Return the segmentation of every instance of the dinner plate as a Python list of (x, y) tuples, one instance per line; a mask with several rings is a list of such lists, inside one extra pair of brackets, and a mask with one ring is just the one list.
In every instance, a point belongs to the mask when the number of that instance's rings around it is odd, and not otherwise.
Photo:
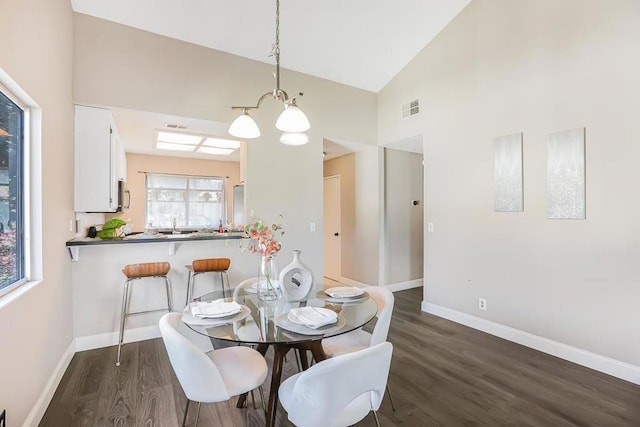
[[(303, 309), (309, 309), (313, 311), (314, 316), (323, 321), (329, 322), (320, 327), (335, 324), (337, 321), (337, 314), (332, 310), (330, 310), (325, 308), (308, 306)], [(287, 313), (288, 320), (296, 324), (307, 326), (309, 324), (299, 316), (297, 310), (301, 309), (293, 309)], [(312, 329), (319, 329), (317, 328), (309, 328)]]
[(276, 317), (276, 325), (282, 329), (302, 335), (324, 335), (338, 331), (345, 326), (346, 322), (345, 318), (342, 315), (338, 314), (337, 318), (337, 322), (329, 325), (314, 329), (298, 324), (292, 322), (288, 317), (288, 313), (284, 313)]
[(244, 291), (249, 294), (257, 294), (257, 283), (255, 283), (251, 285), (244, 288)]
[(336, 298), (351, 298), (360, 296), (365, 292), (361, 289), (356, 287), (343, 287), (337, 286), (339, 287), (333, 287), (325, 289), (324, 292), (331, 297)]
[(319, 291), (316, 295), (316, 298), (324, 301), (330, 303), (344, 304), (357, 303), (361, 303), (365, 301), (369, 298), (369, 294), (365, 291), (359, 296), (346, 298), (347, 297), (341, 297), (335, 298), (330, 296), (323, 291)]
[[(237, 313), (241, 311), (241, 305), (224, 301), (215, 301), (211, 302), (195, 302), (189, 305), (190, 312), (192, 313), (193, 317), (200, 318), (209, 318), (211, 319), (228, 317)], [(193, 315), (193, 305), (204, 305), (208, 304), (213, 305), (217, 303), (221, 306), (220, 310), (222, 310), (222, 307), (226, 307), (226, 310), (213, 313), (208, 313), (197, 315)]]
[(229, 324), (243, 320), (251, 314), (250, 308), (244, 305), (241, 305), (241, 310), (226, 317), (214, 318), (202, 318), (194, 317), (188, 305), (182, 313), (182, 319), (186, 324), (197, 326), (207, 326), (211, 327)]

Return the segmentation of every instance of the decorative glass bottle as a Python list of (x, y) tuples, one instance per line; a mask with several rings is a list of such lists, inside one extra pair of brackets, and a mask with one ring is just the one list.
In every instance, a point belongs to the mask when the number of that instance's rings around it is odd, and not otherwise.
[(279, 270), (276, 256), (273, 254), (262, 257), (258, 274), (257, 291), (258, 299), (267, 302), (277, 301), (281, 295), (281, 291), (279, 283)]

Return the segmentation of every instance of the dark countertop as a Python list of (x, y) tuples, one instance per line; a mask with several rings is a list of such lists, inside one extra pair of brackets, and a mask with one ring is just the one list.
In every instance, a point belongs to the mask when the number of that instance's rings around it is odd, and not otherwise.
[(153, 243), (194, 241), (211, 240), (218, 240), (241, 239), (243, 234), (237, 232), (225, 233), (214, 232), (214, 233), (169, 234), (145, 235), (141, 233), (137, 234), (132, 234), (125, 237), (118, 237), (110, 239), (106, 239), (83, 237), (72, 239), (66, 242), (66, 247), (75, 246), (86, 246), (101, 245), (124, 244)]

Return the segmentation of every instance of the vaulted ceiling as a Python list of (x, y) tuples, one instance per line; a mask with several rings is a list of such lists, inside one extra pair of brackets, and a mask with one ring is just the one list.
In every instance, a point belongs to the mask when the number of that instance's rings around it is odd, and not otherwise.
[[(281, 62), (282, 67), (377, 93), (452, 20), (471, 0), (281, 0), (280, 32)], [(275, 37), (275, 0), (71, 0), (74, 11), (177, 39), (272, 64), (275, 60), (269, 56)]]

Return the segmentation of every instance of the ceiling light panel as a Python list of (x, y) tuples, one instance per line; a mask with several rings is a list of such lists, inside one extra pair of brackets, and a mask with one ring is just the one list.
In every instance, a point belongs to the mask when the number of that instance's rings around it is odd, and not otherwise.
[(200, 136), (169, 132), (159, 131), (157, 137), (157, 141), (160, 142), (179, 144), (198, 145), (203, 138)]
[(210, 147), (214, 147), (231, 149), (235, 150), (241, 147), (239, 141), (225, 139), (213, 138), (206, 138), (202, 145)]
[(201, 146), (197, 148), (196, 152), (205, 154), (218, 155), (229, 155), (234, 151), (236, 150), (232, 149), (225, 148), (211, 147), (205, 146)]
[(162, 150), (176, 151), (189, 152), (193, 152), (195, 146), (191, 145), (179, 144), (169, 143), (158, 141), (156, 144), (156, 148)]

